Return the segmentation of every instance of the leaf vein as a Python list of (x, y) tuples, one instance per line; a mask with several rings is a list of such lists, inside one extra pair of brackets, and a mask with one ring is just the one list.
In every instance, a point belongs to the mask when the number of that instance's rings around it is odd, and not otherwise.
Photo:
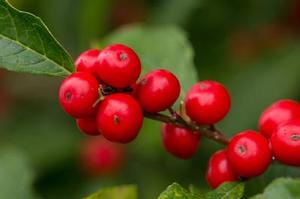
[(18, 40), (14, 40), (11, 38), (7, 36), (0, 33), (0, 37), (2, 37), (4, 39), (11, 41), (13, 43), (15, 42), (16, 43), (22, 47), (28, 50), (33, 52), (34, 53), (38, 54), (45, 59), (48, 60), (53, 63), (60, 68), (66, 72), (68, 73), (66, 74), (71, 74), (71, 72), (66, 69), (56, 62), (48, 57), (35, 50), (28, 47), (24, 44), (22, 43)]

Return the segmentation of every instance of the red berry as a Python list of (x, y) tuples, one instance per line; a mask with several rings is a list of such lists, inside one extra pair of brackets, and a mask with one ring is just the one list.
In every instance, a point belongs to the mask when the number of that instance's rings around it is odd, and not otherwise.
[(109, 46), (102, 50), (98, 58), (98, 61), (96, 69), (98, 77), (102, 80), (107, 84), (114, 87), (119, 88), (124, 88), (129, 86), (136, 82), (141, 72), (141, 63), (137, 54), (130, 48), (124, 45), (119, 44)]
[(185, 102), (186, 112), (189, 117), (194, 121), (200, 124), (213, 124), (218, 122), (224, 118), (230, 109), (231, 102), (229, 94), (226, 89), (223, 85), (217, 82), (211, 81), (201, 81), (190, 88), (186, 97)]
[(157, 69), (159, 70), (154, 70), (146, 74), (141, 80), (138, 85), (137, 93), (137, 97), (142, 107), (145, 111), (153, 113), (162, 111), (172, 106), (180, 95), (180, 84), (175, 75), (168, 71), (161, 69)]
[(93, 105), (99, 97), (98, 91), (99, 85), (96, 79), (91, 74), (84, 72), (78, 72), (73, 74), (72, 74), (63, 81), (60, 87), (59, 94), (59, 100), (61, 105), (65, 112), (72, 116), (76, 118), (80, 118), (89, 117), (93, 115), (95, 111)]
[(273, 133), (271, 138), (271, 142), (273, 154), (277, 160), (285, 164), (295, 166), (300, 166), (300, 120), (292, 120), (279, 125), (279, 127)]
[(126, 143), (130, 142), (136, 138), (142, 125), (143, 119), (143, 114), (140, 106), (134, 98), (129, 95), (125, 94), (114, 94), (107, 97), (100, 103), (97, 116), (97, 123), (98, 129), (105, 138), (111, 141), (115, 142)]
[(91, 49), (82, 53), (77, 59), (75, 63), (76, 71), (81, 72), (89, 72), (96, 77), (97, 75), (95, 70), (97, 62), (96, 62), (99, 55), (101, 51), (96, 49)]
[(113, 143), (106, 140), (102, 137), (94, 137), (84, 141), (81, 147), (81, 164), (85, 172), (91, 176), (95, 176), (112, 174), (116, 172), (123, 166), (125, 157), (124, 150), (123, 146), (119, 144)]
[(199, 133), (195, 133), (187, 129), (178, 127), (174, 125), (170, 124), (166, 124), (164, 123), (162, 127), (162, 139), (163, 145), (168, 152), (173, 155), (179, 158), (184, 159), (188, 159), (192, 157), (196, 152), (199, 144), (200, 139), (200, 135)]
[(271, 161), (271, 151), (269, 145), (269, 143), (266, 138), (257, 132), (250, 130), (246, 130), (234, 136), (228, 145), (227, 154), (230, 164), (237, 175), (248, 178), (249, 177), (254, 177), (259, 175), (266, 171)]
[(212, 188), (216, 188), (223, 183), (226, 182), (238, 181), (239, 179), (237, 175), (235, 174), (233, 169), (229, 163), (225, 150), (220, 150), (216, 152), (211, 156), (211, 157), (208, 164), (208, 168), (206, 174), (206, 179), (208, 183)]
[(285, 100), (280, 100), (274, 103), (266, 109), (265, 110), (261, 115), (259, 121), (259, 127), (260, 131), (265, 137), (270, 138), (272, 134), (276, 129), (280, 123), (285, 122), (292, 119), (300, 119), (300, 104), (294, 100), (284, 99)]
[(76, 119), (76, 121), (77, 125), (81, 132), (91, 136), (100, 135), (100, 133), (97, 128), (97, 125), (95, 117), (92, 117), (88, 118)]

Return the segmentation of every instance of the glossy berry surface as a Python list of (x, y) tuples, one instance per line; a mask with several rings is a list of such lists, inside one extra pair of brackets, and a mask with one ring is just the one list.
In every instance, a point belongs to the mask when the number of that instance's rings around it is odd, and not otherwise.
[(235, 174), (233, 169), (229, 163), (228, 160), (225, 150), (219, 150), (213, 154), (209, 160), (208, 167), (206, 174), (206, 179), (208, 183), (212, 188), (216, 188), (223, 183), (226, 182), (238, 181), (239, 179), (237, 175)]
[(261, 174), (266, 171), (271, 161), (271, 151), (269, 145), (269, 143), (266, 138), (259, 133), (255, 131), (250, 130), (246, 130), (234, 136), (230, 142), (228, 146), (227, 152), (227, 156), (230, 164), (234, 170), (237, 175), (248, 178), (257, 176)]
[(81, 150), (81, 164), (84, 172), (91, 176), (108, 175), (113, 174), (120, 170), (124, 164), (125, 157), (125, 153), (124, 149), (122, 145), (110, 142), (107, 140), (100, 136), (101, 137), (96, 137), (90, 138), (86, 140), (82, 143)]
[(134, 98), (129, 95), (125, 94), (113, 94), (108, 96), (100, 103), (97, 115), (97, 125), (98, 129), (105, 138), (109, 140), (114, 142), (127, 143), (133, 141), (137, 136), (142, 125), (143, 119), (143, 114), (140, 106)]
[(273, 132), (277, 128), (280, 123), (285, 122), (292, 119), (300, 119), (300, 104), (294, 100), (284, 99), (285, 100), (281, 100), (274, 103), (266, 109), (265, 110), (261, 115), (259, 121), (259, 127), (260, 131), (265, 137), (270, 138)]
[(285, 164), (295, 166), (300, 166), (300, 120), (291, 120), (280, 125), (273, 133), (271, 138), (271, 142), (273, 154), (277, 160)]
[(162, 126), (162, 142), (164, 147), (168, 152), (176, 157), (183, 159), (188, 159), (192, 157), (196, 152), (197, 151), (200, 139), (200, 135), (199, 133), (195, 133), (189, 130), (182, 128), (176, 126), (171, 124), (165, 124), (165, 122)]
[(119, 88), (124, 88), (130, 86), (136, 82), (141, 72), (141, 63), (137, 54), (130, 48), (124, 45), (120, 44), (115, 44), (117, 45), (112, 45), (107, 47), (101, 51), (100, 55), (99, 55), (96, 69), (98, 77), (107, 84), (114, 87)]
[(93, 107), (94, 103), (96, 102), (99, 97), (98, 91), (99, 85), (96, 79), (90, 73), (82, 72), (78, 72), (72, 74), (63, 81), (60, 87), (59, 94), (59, 100), (61, 105), (65, 112), (72, 116), (76, 118), (80, 118), (89, 117), (93, 115), (95, 111), (95, 107)]
[(230, 109), (231, 102), (229, 94), (226, 89), (223, 85), (217, 82), (211, 81), (201, 81), (191, 87), (187, 94), (185, 101), (185, 106), (187, 115), (194, 121), (200, 124), (213, 124), (218, 122), (224, 118)]
[(92, 117), (88, 118), (76, 119), (77, 126), (80, 130), (82, 133), (93, 136), (98, 135), (100, 135), (100, 133), (97, 128), (97, 125), (95, 117)]
[(154, 70), (146, 74), (141, 80), (138, 85), (137, 93), (137, 97), (139, 102), (144, 110), (152, 113), (159, 112), (165, 110), (173, 105), (179, 96), (181, 88), (180, 89), (180, 84), (175, 75), (168, 71), (161, 69), (157, 69), (159, 70)]
[(75, 62), (76, 71), (79, 72), (88, 72), (95, 76), (96, 76), (96, 70), (95, 70), (97, 62), (98, 57), (101, 51), (96, 49), (91, 49), (89, 50), (88, 50), (79, 55)]

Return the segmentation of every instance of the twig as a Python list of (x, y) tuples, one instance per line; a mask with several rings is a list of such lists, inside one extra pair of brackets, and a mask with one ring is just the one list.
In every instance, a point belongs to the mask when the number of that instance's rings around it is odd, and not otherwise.
[(174, 113), (172, 109), (168, 110), (172, 113), (171, 115), (173, 116), (169, 116), (159, 113), (150, 113), (144, 112), (144, 116), (150, 119), (166, 123), (173, 124), (179, 127), (186, 128), (199, 133), (204, 136), (217, 142), (221, 144), (227, 145), (229, 143), (229, 139), (225, 136), (225, 134), (221, 132), (213, 126), (201, 125), (197, 125), (193, 123), (189, 123), (183, 119), (180, 115), (176, 114), (176, 118), (175, 119), (173, 113), (174, 115)]

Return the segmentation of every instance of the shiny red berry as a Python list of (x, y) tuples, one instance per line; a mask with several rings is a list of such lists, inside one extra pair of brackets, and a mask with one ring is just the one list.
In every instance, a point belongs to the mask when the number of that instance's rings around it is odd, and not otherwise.
[(195, 133), (187, 129), (178, 127), (174, 125), (170, 124), (166, 124), (164, 123), (162, 127), (162, 142), (165, 149), (171, 154), (179, 158), (184, 159), (188, 159), (192, 157), (196, 152), (197, 151), (200, 139), (200, 135), (199, 133)]
[(100, 55), (99, 55), (96, 69), (98, 77), (107, 84), (114, 87), (119, 88), (124, 88), (130, 86), (136, 82), (141, 72), (141, 63), (139, 58), (137, 54), (130, 48), (124, 45), (120, 44), (115, 44), (117, 45), (112, 45), (107, 47), (101, 51)]
[(229, 163), (225, 150), (220, 150), (216, 152), (210, 157), (210, 159), (208, 164), (208, 168), (206, 174), (206, 179), (208, 183), (212, 188), (216, 188), (223, 183), (226, 182), (238, 181), (239, 179), (237, 175), (235, 174), (233, 169)]
[(218, 122), (224, 118), (230, 109), (231, 102), (229, 94), (226, 89), (223, 85), (217, 82), (211, 81), (201, 81), (191, 87), (187, 94), (185, 101), (186, 112), (189, 117), (194, 121), (200, 124), (213, 124)]
[(300, 166), (300, 120), (292, 120), (281, 124), (273, 133), (271, 138), (271, 142), (273, 154), (277, 160), (285, 164), (295, 166)]
[(125, 94), (113, 94), (108, 96), (100, 103), (97, 115), (97, 123), (98, 129), (105, 138), (109, 140), (114, 142), (127, 143), (133, 141), (137, 136), (142, 125), (143, 119), (143, 114), (139, 104), (134, 98), (129, 95)]
[(81, 163), (84, 172), (91, 176), (108, 175), (116, 173), (124, 165), (125, 155), (124, 147), (119, 144), (113, 143), (107, 140), (100, 136), (101, 137), (96, 137), (90, 138), (86, 140), (82, 143), (81, 150)]
[(82, 72), (78, 72), (73, 74), (72, 74), (63, 81), (60, 87), (59, 94), (59, 100), (61, 105), (65, 112), (72, 116), (76, 118), (82, 118), (89, 117), (93, 115), (95, 111), (94, 103), (96, 102), (99, 97), (98, 88), (99, 90), (99, 85), (96, 79), (90, 73)]
[(280, 123), (285, 122), (292, 119), (300, 119), (300, 104), (297, 102), (293, 100), (287, 99), (283, 99), (285, 100), (280, 100), (274, 103), (266, 109), (264, 111), (261, 115), (259, 121), (259, 127), (260, 131), (265, 137), (270, 138), (273, 132), (277, 128)]
[(97, 76), (95, 68), (96, 68), (97, 60), (99, 55), (101, 51), (96, 49), (91, 49), (86, 51), (81, 54), (80, 55), (75, 62), (76, 71), (81, 72), (89, 72), (96, 77)]
[(161, 69), (157, 69), (159, 70), (154, 70), (146, 74), (141, 80), (138, 85), (137, 93), (137, 97), (139, 102), (144, 110), (152, 113), (159, 112), (165, 110), (173, 105), (176, 101), (180, 94), (180, 84), (175, 75), (168, 71)]
[(91, 118), (86, 118), (76, 119), (76, 121), (77, 125), (81, 132), (91, 136), (100, 135), (100, 133), (97, 128), (97, 125), (95, 117), (89, 117)]
[(251, 130), (246, 130), (234, 136), (230, 142), (228, 146), (227, 152), (227, 156), (230, 164), (234, 170), (237, 175), (248, 178), (257, 176), (261, 174), (266, 171), (271, 161), (271, 151), (269, 145), (269, 143), (266, 138), (259, 133)]

